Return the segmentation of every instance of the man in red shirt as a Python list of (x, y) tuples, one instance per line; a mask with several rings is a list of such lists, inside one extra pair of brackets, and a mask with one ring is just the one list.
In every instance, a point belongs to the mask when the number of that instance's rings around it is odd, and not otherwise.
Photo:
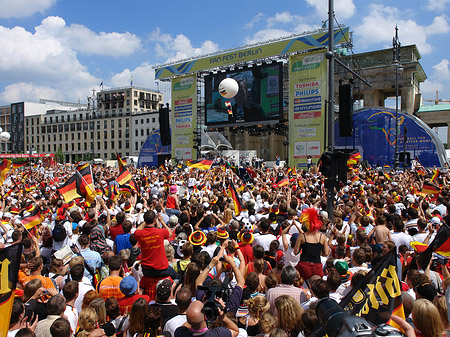
[(172, 231), (164, 222), (161, 215), (157, 217), (153, 210), (149, 210), (144, 215), (144, 222), (138, 227), (134, 233), (134, 236), (138, 241), (141, 251), (142, 256), (141, 263), (144, 276), (155, 278), (171, 276), (175, 280), (178, 274), (169, 266), (164, 247), (164, 239), (168, 239), (172, 234)]
[(132, 276), (127, 276), (121, 280), (120, 285), (120, 291), (124, 294), (123, 298), (118, 300), (121, 315), (123, 315), (127, 312), (129, 313), (133, 304), (136, 300), (140, 298), (144, 298), (148, 303), (150, 300), (149, 296), (145, 295), (139, 295), (137, 291), (138, 289), (138, 285), (136, 279)]

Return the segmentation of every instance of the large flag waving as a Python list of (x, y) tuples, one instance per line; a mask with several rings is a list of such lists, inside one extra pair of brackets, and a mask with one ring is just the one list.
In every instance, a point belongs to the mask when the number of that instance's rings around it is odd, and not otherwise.
[(3, 159), (4, 160), (0, 161), (0, 184), (3, 184), (4, 180), (5, 181), (7, 173), (11, 170), (12, 164), (11, 160)]
[(435, 237), (428, 247), (420, 256), (420, 266), (424, 269), (427, 267), (432, 256), (432, 253), (435, 252), (440, 255), (447, 256), (445, 257), (450, 257), (450, 229), (447, 224), (443, 224), (439, 229)]
[(84, 165), (77, 168), (76, 178), (77, 182), (77, 188), (78, 194), (82, 195), (86, 200), (91, 203), (95, 200), (96, 195), (94, 186), (92, 173), (90, 165)]
[(228, 185), (229, 193), (234, 203), (234, 211), (236, 216), (240, 214), (240, 213), (243, 209), (243, 206), (240, 198), (232, 182), (231, 181), (229, 187)]
[(120, 172), (120, 173), (116, 180), (117, 181), (119, 185), (124, 185), (133, 178), (130, 172), (125, 168)]
[(210, 160), (205, 159), (201, 160), (187, 160), (185, 164), (190, 167), (195, 168), (202, 170), (209, 170), (213, 163), (213, 160)]
[[(384, 311), (388, 318), (392, 314), (405, 319), (401, 295), (401, 286), (397, 271), (397, 262), (396, 249), (394, 248), (387, 254), (375, 269), (370, 270), (368, 274), (342, 299), (339, 305), (352, 315), (360, 316), (376, 325), (380, 323), (379, 318)], [(399, 327), (391, 321), (390, 324), (397, 328)]]
[(37, 225), (43, 222), (45, 218), (41, 213), (39, 210), (33, 215), (31, 215), (23, 218), (21, 221), (24, 227), (28, 230), (30, 230)]
[(440, 189), (432, 184), (427, 182), (424, 182), (423, 185), (422, 192), (428, 194), (438, 194), (440, 193)]
[(126, 164), (121, 158), (117, 152), (116, 150), (116, 156), (117, 158), (119, 171), (121, 172)]
[(1, 265), (0, 276), (0, 336), (7, 336), (9, 327), (16, 285), (17, 282), (22, 250), (22, 244), (19, 243), (0, 250), (0, 261)]
[(61, 194), (63, 196), (66, 203), (70, 202), (70, 201), (80, 197), (82, 196), (78, 193), (77, 184), (77, 173), (70, 178), (61, 186), (57, 189)]

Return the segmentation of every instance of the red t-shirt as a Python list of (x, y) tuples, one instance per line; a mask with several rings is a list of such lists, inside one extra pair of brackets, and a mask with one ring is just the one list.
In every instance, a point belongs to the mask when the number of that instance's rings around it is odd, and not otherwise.
[(166, 204), (166, 208), (176, 209), (174, 208), (176, 208), (176, 204), (175, 199), (174, 197), (169, 195), (167, 198)]
[(114, 241), (117, 236), (124, 233), (122, 226), (123, 225), (117, 225), (113, 227), (111, 227), (109, 228), (109, 232), (112, 239)]
[(147, 302), (147, 304), (150, 300), (149, 296), (145, 295), (140, 295), (136, 294), (130, 297), (124, 297), (118, 301), (121, 314), (122, 315), (124, 315), (127, 309), (129, 310), (126, 312), (130, 313), (131, 309), (132, 306), (137, 299), (142, 298), (146, 300)]
[(252, 248), (251, 244), (247, 244), (239, 243), (239, 246), (242, 253), (244, 257), (245, 263), (246, 265), (250, 262), (254, 260), (254, 257)]
[(168, 261), (165, 252), (164, 243), (164, 239), (169, 239), (169, 232), (167, 229), (150, 227), (143, 228), (145, 229), (135, 231), (134, 235), (138, 242), (141, 248), (142, 260), (141, 262), (143, 266), (158, 270), (164, 270), (168, 268)]

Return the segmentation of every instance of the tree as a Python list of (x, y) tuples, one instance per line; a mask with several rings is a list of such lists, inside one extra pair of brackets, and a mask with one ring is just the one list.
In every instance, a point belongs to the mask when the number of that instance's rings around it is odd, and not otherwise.
[(64, 163), (65, 159), (65, 156), (63, 152), (62, 153), (62, 148), (60, 145), (57, 149), (57, 150), (55, 154), (55, 160), (59, 163)]

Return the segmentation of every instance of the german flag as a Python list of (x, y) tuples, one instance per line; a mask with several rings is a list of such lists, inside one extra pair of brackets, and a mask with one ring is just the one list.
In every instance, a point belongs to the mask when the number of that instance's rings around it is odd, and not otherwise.
[(424, 182), (423, 185), (422, 192), (428, 194), (438, 194), (440, 193), (440, 189), (432, 184), (428, 183), (429, 182)]
[(117, 152), (116, 150), (116, 156), (117, 158), (119, 171), (121, 172), (126, 164), (121, 158)]
[(347, 160), (347, 164), (348, 166), (352, 165), (356, 165), (361, 159), (362, 158), (360, 153), (358, 152), (357, 152), (350, 155), (349, 156)]
[(109, 184), (107, 189), (105, 193), (108, 198), (114, 201), (115, 201), (119, 193), (118, 190), (117, 184), (115, 184), (114, 182)]
[(213, 160), (210, 160), (204, 159), (202, 160), (190, 160), (186, 161), (186, 165), (192, 168), (196, 168), (202, 170), (209, 170), (213, 163)]
[(12, 163), (10, 160), (4, 159), (0, 162), (0, 184), (3, 184), (4, 180), (5, 181), (7, 173), (11, 170), (12, 164)]
[(416, 173), (423, 176), (426, 175), (426, 171), (422, 168), (418, 168), (416, 172), (418, 172)]
[(22, 244), (19, 243), (0, 250), (0, 257), (1, 269), (0, 273), (1, 287), (2, 291), (0, 293), (0, 336), (7, 336), (11, 318), (12, 308), (15, 296), (14, 297), (17, 282), (22, 250)]
[(445, 257), (450, 257), (450, 229), (447, 224), (444, 223), (439, 229), (434, 239), (430, 244), (426, 250), (420, 255), (420, 266), (428, 266), (430, 260), (433, 252), (435, 252), (440, 255), (447, 256)]
[(288, 185), (289, 181), (288, 177), (283, 177), (279, 182), (272, 185), (273, 188), (277, 188), (282, 187)]
[(120, 194), (131, 194), (131, 188), (127, 185), (122, 185), (124, 186), (120, 186), (119, 189), (118, 188)]
[(440, 173), (439, 169), (435, 169), (433, 172), (433, 175), (431, 179), (430, 178), (430, 182), (432, 182), (438, 177)]
[(137, 193), (138, 196), (139, 194), (139, 187), (136, 183), (134, 179), (132, 179), (128, 184), (129, 187)]
[(232, 182), (229, 183), (228, 190), (229, 194), (233, 200), (234, 204), (234, 212), (236, 216), (240, 214), (241, 211), (242, 213), (243, 207), (243, 206), (239, 196)]
[(25, 161), (27, 162), (19, 163), (13, 163), (12, 166), (14, 168), (19, 168), (21, 167), (29, 164), (29, 161)]
[(81, 197), (82, 196), (78, 193), (77, 186), (77, 175), (79, 174), (75, 174), (65, 182), (62, 186), (57, 189), (64, 198), (65, 202), (67, 203), (73, 200)]
[(132, 178), (132, 176), (130, 172), (125, 168), (120, 172), (120, 173), (116, 180), (119, 184), (120, 185), (124, 185), (129, 182)]
[(27, 230), (31, 230), (33, 228), (37, 225), (43, 222), (45, 218), (40, 212), (41, 211), (37, 211), (34, 215), (31, 215), (22, 219), (21, 221), (23, 225)]
[(77, 189), (77, 193), (84, 197), (87, 202), (91, 203), (95, 200), (96, 196), (90, 165), (82, 167), (82, 170), (77, 170), (76, 177), (77, 185), (76, 183)]
[(385, 178), (388, 180), (392, 180), (391, 176), (387, 173), (384, 173)]
[(351, 179), (352, 184), (359, 180), (359, 178), (356, 174), (352, 179), (352, 181)]
[(166, 167), (162, 164), (161, 163), (160, 168), (163, 172), (167, 172), (167, 171)]
[[(405, 316), (401, 296), (402, 292), (401, 285), (397, 272), (396, 248), (389, 252), (377, 266), (373, 269), (358, 283), (351, 290), (341, 301), (339, 305), (351, 315), (362, 317), (376, 325), (379, 314), (380, 304), (391, 314), (405, 319)], [(391, 319), (390, 324), (398, 328)]]

